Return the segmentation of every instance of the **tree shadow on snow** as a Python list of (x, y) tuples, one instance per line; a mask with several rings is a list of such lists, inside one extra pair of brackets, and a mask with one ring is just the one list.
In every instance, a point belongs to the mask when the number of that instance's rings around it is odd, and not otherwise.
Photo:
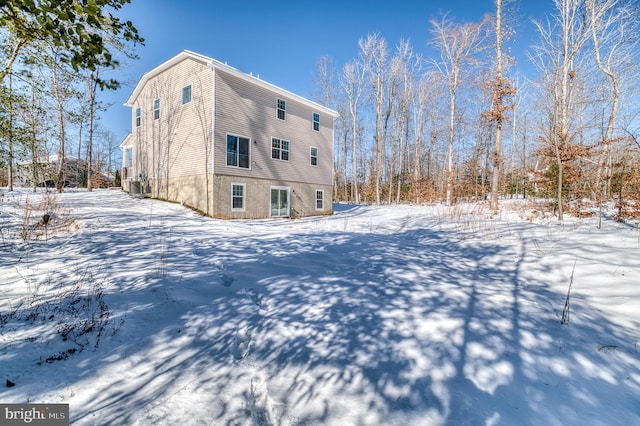
[[(541, 277), (555, 274), (535, 261), (534, 248), (524, 239), (517, 245), (501, 245), (496, 240), (478, 243), (462, 240), (456, 234), (434, 231), (427, 224), (400, 232), (296, 232), (295, 225), (288, 234), (263, 235), (240, 231), (236, 237), (214, 242), (208, 234), (184, 242), (178, 230), (159, 237), (160, 228), (154, 230), (155, 252), (139, 250), (139, 261), (158, 262), (159, 276), (144, 281), (124, 280), (109, 296), (115, 309), (126, 309), (126, 323), (103, 350), (65, 361), (66, 386), (80, 386), (85, 377), (101, 376), (91, 394), (82, 396), (71, 410), (72, 421), (80, 424), (201, 422), (221, 424), (569, 424), (587, 418), (594, 424), (616, 424), (616, 412), (621, 424), (637, 419), (638, 355), (630, 345), (638, 336), (614, 324), (595, 309), (584, 309), (567, 327), (558, 321), (565, 295), (552, 292)], [(137, 251), (132, 247), (119, 249), (114, 245), (125, 260)], [(577, 296), (573, 305), (588, 304)]]

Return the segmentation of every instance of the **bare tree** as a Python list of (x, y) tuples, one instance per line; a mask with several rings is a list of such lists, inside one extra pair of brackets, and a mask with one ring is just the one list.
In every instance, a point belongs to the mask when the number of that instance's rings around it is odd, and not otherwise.
[(9, 83), (7, 97), (7, 114), (8, 118), (7, 129), (7, 137), (8, 147), (7, 152), (8, 156), (7, 160), (8, 178), (8, 187), (9, 191), (13, 191), (14, 171), (14, 142), (15, 138), (14, 125), (14, 100), (13, 81), (12, 74), (9, 74)]
[(576, 62), (578, 54), (585, 45), (589, 34), (587, 30), (583, 0), (553, 0), (557, 13), (553, 15), (554, 25), (543, 26), (540, 22), (535, 22), (544, 43), (535, 46), (539, 58), (547, 57), (547, 61), (543, 61), (543, 68), (547, 68), (545, 73), (552, 78), (551, 84), (553, 104), (553, 109), (550, 120), (549, 142), (554, 151), (557, 169), (557, 212), (559, 221), (563, 220), (563, 176), (566, 157), (565, 153), (573, 142), (574, 134), (571, 129), (571, 119), (573, 103), (572, 90), (576, 77)]
[[(624, 0), (585, 0), (587, 15), (596, 64), (598, 68), (606, 77), (610, 85), (609, 101), (603, 106), (603, 110), (610, 105), (605, 127), (602, 136), (605, 148), (600, 159), (597, 175), (598, 187), (604, 171), (603, 164), (610, 163), (608, 169), (611, 170), (611, 145), (614, 139), (614, 134), (620, 104), (621, 86), (621, 74), (629, 74), (629, 64), (633, 62), (633, 53), (638, 45), (639, 15), (637, 5)], [(611, 184), (603, 186), (602, 196), (606, 195), (607, 190)], [(609, 173), (606, 179), (610, 182), (611, 174)]]
[(358, 187), (358, 151), (357, 147), (358, 143), (358, 126), (359, 110), (364, 89), (364, 79), (366, 68), (361, 61), (353, 61), (344, 65), (342, 77), (340, 80), (340, 84), (347, 97), (349, 113), (351, 121), (352, 150), (353, 170), (353, 182), (352, 186), (353, 196), (353, 200), (357, 203), (361, 202)]
[(73, 84), (77, 76), (77, 72), (73, 71), (69, 65), (61, 61), (61, 52), (58, 47), (53, 45), (49, 47), (49, 55), (46, 62), (50, 76), (51, 91), (57, 116), (58, 148), (56, 188), (58, 192), (62, 192), (64, 186), (66, 166), (65, 148), (67, 136), (67, 126), (69, 111), (69, 103), (74, 98), (76, 93)]
[(107, 130), (102, 130), (101, 134), (104, 144), (104, 149), (106, 150), (107, 162), (107, 169), (109, 173), (111, 173), (118, 168), (117, 164), (114, 164), (114, 154), (118, 148), (117, 138), (115, 134), (111, 131)]
[[(336, 76), (336, 72), (335, 65), (331, 57), (324, 55), (317, 62), (315, 80), (315, 85), (318, 90), (314, 97), (317, 101), (326, 106), (336, 108), (337, 99)], [(337, 136), (337, 145), (334, 151), (335, 160), (334, 163), (334, 198), (337, 199), (339, 193), (340, 185), (343, 183), (346, 197), (346, 176), (348, 149), (347, 136), (348, 132), (345, 126), (345, 117), (341, 114), (334, 123), (334, 130)]]
[(503, 164), (502, 147), (502, 132), (504, 121), (508, 118), (506, 112), (514, 107), (509, 99), (515, 94), (515, 90), (513, 89), (509, 80), (504, 77), (503, 38), (502, 0), (495, 0), (496, 9), (495, 24), (495, 34), (496, 38), (495, 51), (495, 76), (492, 85), (493, 94), (491, 110), (484, 114), (490, 121), (495, 123), (494, 142), (492, 153), (492, 164), (493, 168), (491, 186), (491, 192), (490, 209), (494, 212), (499, 211), (499, 202), (498, 204), (501, 169)]
[[(528, 84), (517, 73), (513, 84), (518, 90), (514, 93), (513, 104), (511, 156), (512, 190), (516, 193), (522, 193), (524, 199), (527, 195), (526, 183), (527, 179), (527, 139), (528, 125), (527, 121), (528, 115), (526, 103), (524, 103), (528, 96)], [(516, 162), (518, 151), (520, 151), (519, 160), (519, 165)], [(521, 138), (521, 145), (517, 143), (519, 138)]]
[(28, 179), (31, 183), (35, 193), (38, 183), (44, 180), (43, 171), (43, 164), (42, 160), (45, 152), (45, 144), (46, 136), (51, 127), (47, 118), (47, 109), (45, 95), (45, 91), (46, 83), (44, 78), (35, 71), (35, 65), (31, 64), (25, 68), (23, 75), (23, 81), (24, 101), (18, 111), (25, 133), (23, 140), (23, 150), (29, 162), (29, 175)]
[(495, 30), (496, 40), (496, 56), (495, 60), (496, 64), (496, 70), (492, 114), (496, 124), (494, 140), (494, 147), (492, 155), (493, 165), (493, 170), (491, 186), (491, 192), (490, 209), (494, 212), (499, 211), (499, 202), (498, 204), (500, 176), (502, 159), (502, 128), (504, 119), (506, 118), (504, 112), (506, 108), (504, 104), (504, 98), (507, 93), (509, 87), (509, 83), (503, 76), (503, 71), (502, 46), (503, 42), (502, 29), (502, 0), (495, 0), (496, 8)]
[(317, 61), (315, 81), (318, 91), (315, 95), (316, 100), (327, 107), (331, 107), (335, 103), (336, 91), (335, 82), (336, 84), (336, 74), (335, 65), (331, 57), (324, 55)]
[(397, 173), (391, 173), (390, 180), (389, 199), (394, 191), (391, 191), (394, 180), (393, 175), (397, 175), (395, 202), (400, 204), (401, 196), (401, 191), (403, 184), (403, 177), (405, 173), (405, 159), (407, 156), (406, 150), (409, 144), (409, 135), (411, 116), (411, 111), (410, 107), (412, 99), (414, 96), (414, 72), (417, 64), (415, 55), (408, 40), (401, 40), (397, 46), (396, 53), (392, 59), (391, 69), (398, 87), (395, 101), (396, 105), (395, 110), (395, 126), (397, 143), (393, 143), (393, 147), (397, 152), (397, 164), (391, 164), (391, 170), (397, 169)]
[(420, 190), (419, 192), (421, 173), (421, 164), (423, 145), (423, 134), (426, 121), (427, 111), (426, 111), (428, 88), (431, 82), (427, 83), (427, 74), (424, 74), (418, 81), (414, 90), (414, 95), (411, 100), (411, 105), (413, 120), (413, 162), (412, 166), (413, 196), (414, 203), (420, 203)]
[[(441, 76), (438, 72), (431, 70), (427, 70), (420, 78), (414, 91), (412, 99), (413, 133), (413, 196), (414, 202), (419, 203), (421, 199), (421, 194), (424, 190), (421, 183), (424, 176), (430, 178), (430, 169), (431, 159), (434, 147), (437, 140), (437, 133), (436, 129), (440, 108), (439, 101), (442, 97), (442, 85), (440, 80)], [(425, 149), (424, 138), (425, 128), (428, 124), (428, 134), (426, 137), (429, 143), (426, 149), (426, 159), (424, 153)], [(423, 164), (426, 163), (427, 171), (423, 173)]]
[(390, 70), (388, 57), (389, 55), (386, 41), (377, 34), (373, 34), (359, 41), (360, 51), (363, 58), (368, 77), (374, 104), (375, 122), (375, 152), (374, 171), (376, 204), (380, 204), (381, 184), (384, 167), (384, 154), (390, 115), (392, 110), (392, 102), (396, 88), (394, 72)]
[(90, 72), (86, 80), (88, 92), (88, 128), (87, 151), (87, 191), (92, 192), (92, 185), (93, 147), (94, 132), (96, 113), (96, 100), (99, 78), (99, 68), (98, 67)]
[(620, 100), (620, 84), (619, 71), (631, 57), (632, 52), (639, 42), (636, 33), (638, 29), (638, 12), (637, 5), (620, 0), (585, 0), (596, 63), (600, 71), (609, 79), (611, 86), (611, 104), (606, 127), (603, 138), (608, 141), (612, 138)]
[(451, 206), (453, 183), (453, 166), (455, 131), (455, 122), (458, 91), (465, 78), (470, 66), (476, 62), (475, 56), (484, 42), (484, 23), (456, 23), (445, 15), (439, 20), (431, 20), (431, 34), (433, 38), (431, 44), (439, 51), (440, 59), (433, 62), (446, 81), (449, 97), (449, 132), (447, 162), (446, 204)]

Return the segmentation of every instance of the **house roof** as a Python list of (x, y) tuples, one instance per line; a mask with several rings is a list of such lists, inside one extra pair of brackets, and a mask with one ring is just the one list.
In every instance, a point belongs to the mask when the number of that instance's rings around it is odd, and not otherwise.
[(143, 74), (133, 91), (124, 105), (126, 106), (133, 107), (135, 100), (138, 96), (148, 81), (152, 78), (186, 59), (191, 59), (207, 65), (214, 70), (218, 69), (246, 81), (288, 98), (295, 100), (315, 109), (327, 114), (335, 118), (339, 116), (339, 113), (329, 108), (260, 79), (252, 75), (247, 74), (226, 64), (212, 58), (193, 52), (184, 49), (183, 51), (151, 70)]
[(121, 149), (126, 147), (132, 145), (132, 133), (128, 133), (127, 135), (120, 144), (119, 146)]
[[(49, 155), (41, 155), (39, 154), (36, 159), (37, 163), (42, 164), (56, 164), (60, 158), (57, 154)], [(76, 157), (71, 155), (65, 155), (65, 159), (68, 161), (76, 161), (80, 160)], [(23, 161), (20, 161), (15, 164), (22, 165), (31, 165), (33, 162), (33, 160), (27, 160)]]

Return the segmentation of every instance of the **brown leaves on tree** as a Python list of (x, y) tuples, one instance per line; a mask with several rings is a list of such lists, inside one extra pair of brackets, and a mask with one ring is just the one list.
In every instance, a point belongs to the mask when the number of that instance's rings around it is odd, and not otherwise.
[(490, 121), (501, 123), (509, 118), (506, 113), (514, 108), (513, 98), (517, 92), (517, 88), (512, 86), (510, 80), (503, 76), (500, 76), (487, 83), (485, 87), (488, 89), (492, 89), (492, 109), (483, 113), (482, 116)]

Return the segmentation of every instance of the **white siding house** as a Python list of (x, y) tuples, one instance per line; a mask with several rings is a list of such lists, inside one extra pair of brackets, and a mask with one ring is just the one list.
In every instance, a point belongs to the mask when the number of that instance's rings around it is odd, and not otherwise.
[(209, 216), (221, 218), (247, 218), (292, 217), (332, 213), (333, 153), (334, 122), (337, 112), (210, 58), (188, 51), (184, 51), (142, 76), (125, 105), (132, 108), (132, 131), (120, 145), (123, 151), (122, 185), (125, 191), (183, 203)]

